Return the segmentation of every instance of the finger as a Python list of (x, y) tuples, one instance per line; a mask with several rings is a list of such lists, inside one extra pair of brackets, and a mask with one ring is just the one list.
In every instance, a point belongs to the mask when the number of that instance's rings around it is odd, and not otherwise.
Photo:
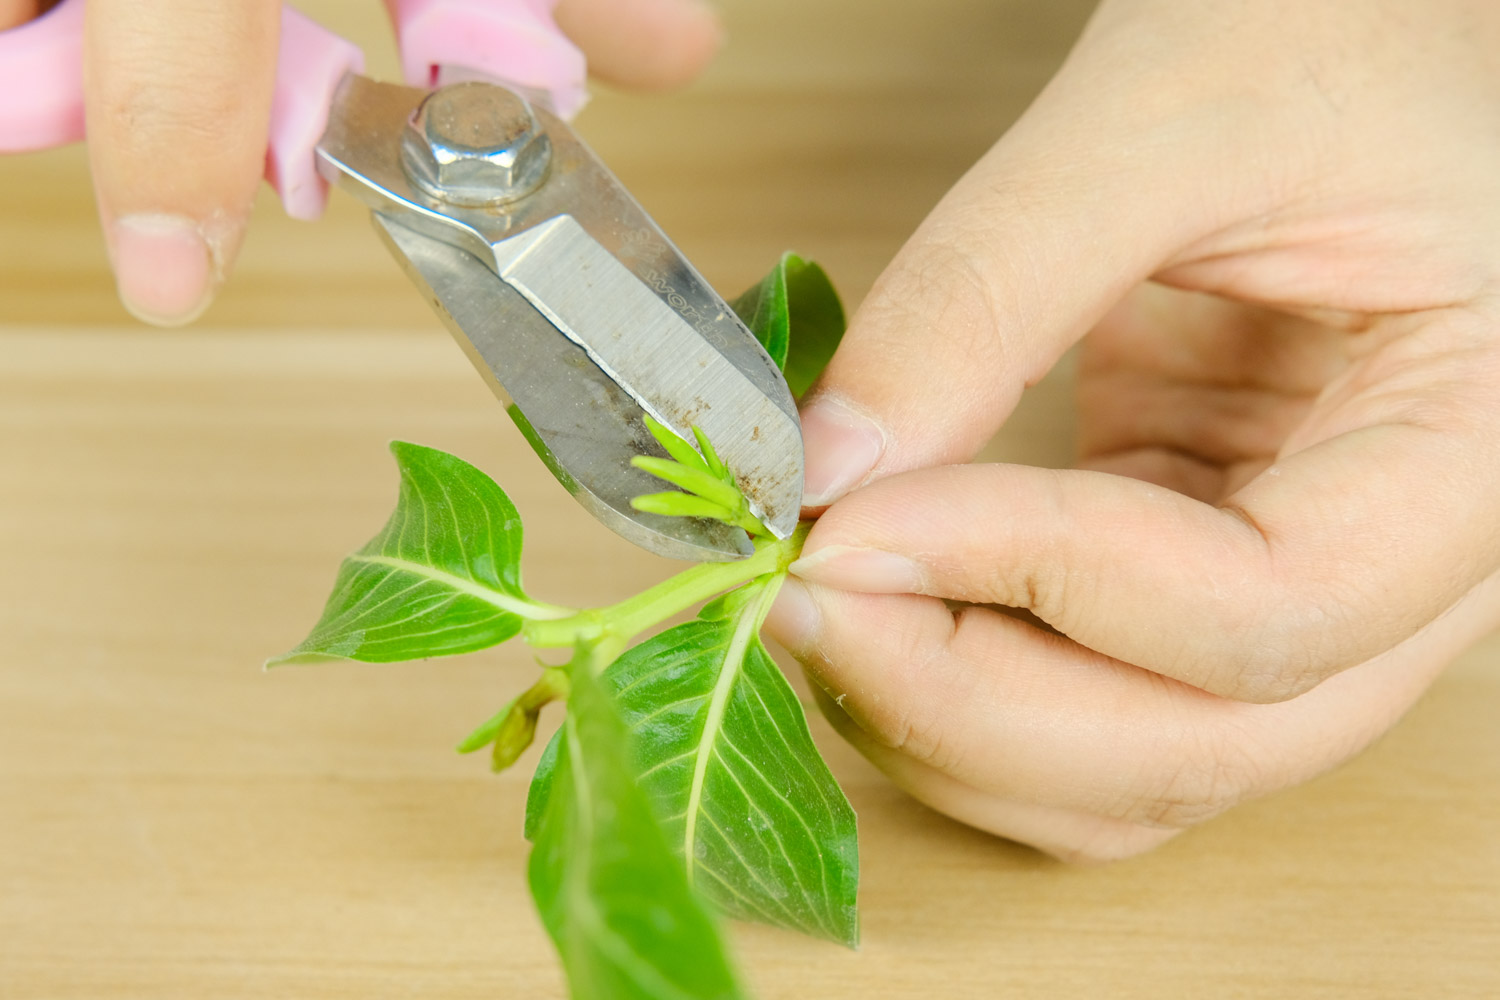
[(562, 0), (555, 11), (558, 25), (584, 51), (592, 74), (612, 84), (643, 90), (661, 90), (680, 86), (698, 77), (723, 44), (723, 26), (715, 9), (700, 0)]
[[(955, 615), (938, 600), (907, 595), (862, 595), (788, 582), (765, 627), (805, 665), (811, 677), (875, 745), (996, 799), (1083, 813), (1146, 827), (1180, 828), (1203, 821), (1244, 800), (1306, 780), (1358, 751), (1394, 723), (1450, 658), (1494, 623), (1500, 588), (1491, 581), (1404, 647), (1282, 705), (1255, 705), (1228, 701), (1124, 664), (988, 609), (970, 607)], [(879, 753), (871, 758), (887, 766), (891, 758)]]
[(813, 689), (818, 706), (836, 730), (905, 792), (932, 808), (972, 827), (1027, 845), (1072, 864), (1095, 864), (1118, 860), (1151, 850), (1180, 833), (1178, 829), (1145, 826), (1094, 814), (1007, 799), (986, 793), (874, 741), (824, 691)]
[[(1225, 495), (1227, 483), (1232, 475), (1238, 475), (1245, 466), (1240, 465), (1231, 470), (1170, 448), (1155, 446), (1148, 446), (1103, 456), (1080, 458), (1079, 467), (1091, 471), (1126, 477), (1162, 487), (1188, 497), (1206, 502), (1216, 502)], [(1253, 472), (1263, 471), (1267, 463), (1259, 463)]]
[(1407, 355), (1402, 361), (1402, 387), (1376, 385), (1370, 393), (1319, 417), (1320, 430), (1335, 436), (1291, 452), (1217, 507), (1137, 481), (1095, 473), (1002, 466), (961, 467), (912, 473), (867, 487), (835, 505), (814, 527), (795, 572), (818, 583), (873, 592), (909, 592), (1026, 608), (1087, 647), (1228, 697), (1254, 701), (1284, 700), (1407, 639), (1500, 565), (1500, 526), (1491, 501), (1500, 485), (1500, 454), (1483, 410), (1500, 390), (1500, 377), (1481, 374), (1497, 367), (1468, 358), (1476, 380), (1464, 385), (1453, 361), (1440, 357), (1423, 361)]
[(195, 0), (165, 0), (144, 4), (129, 0), (88, 0), (85, 39), (86, 121), (96, 194), (122, 301), (133, 314), (148, 322), (171, 326), (191, 321), (205, 309), (233, 263), (263, 170), (281, 10), (273, 0), (206, 3)]
[(1269, 461), (1310, 411), (1318, 393), (1349, 366), (1352, 340), (1346, 331), (1273, 310), (1147, 283), (1134, 289), (1084, 340), (1078, 363), (1079, 454), (1089, 459), (1152, 447), (1163, 448), (1221, 467), (1262, 459)]
[(1078, 467), (1144, 480), (1206, 502), (1217, 503), (1262, 472), (1312, 408), (1318, 392), (1349, 366), (1351, 342), (1346, 330), (1271, 310), (1147, 283), (1136, 288), (1086, 336), (1078, 360)]
[(1154, 826), (1179, 827), (1204, 819), (1256, 792), (1261, 769), (1222, 750), (1215, 742), (1230, 716), (1252, 710), (1105, 657), (994, 611), (972, 607), (955, 615), (939, 600), (910, 596), (853, 594), (789, 581), (766, 623), (767, 633), (789, 649), (816, 682), (876, 745), (996, 798)]
[(806, 448), (806, 505), (820, 508), (871, 477), (972, 458), (1012, 409), (1024, 388), (1035, 381), (1122, 296), (1179, 251), (1241, 214), (1256, 210), (1270, 193), (1224, 184), (1222, 166), (1243, 153), (1248, 130), (1240, 129), (1233, 102), (1225, 102), (1222, 116), (1184, 111), (1188, 98), (1215, 107), (1202, 88), (1171, 83), (1182, 55), (1165, 40), (1136, 39), (1144, 48), (1129, 59), (1087, 37), (1058, 76), (1016, 125), (950, 191), (893, 260), (862, 304), (802, 416)]
[(25, 23), (35, 17), (37, 13), (37, 5), (36, 0), (0, 0), (0, 31)]

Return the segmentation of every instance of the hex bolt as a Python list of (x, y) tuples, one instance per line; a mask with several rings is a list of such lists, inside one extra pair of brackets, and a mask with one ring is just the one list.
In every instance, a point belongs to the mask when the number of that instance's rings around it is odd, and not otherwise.
[(464, 207), (479, 207), (517, 200), (536, 189), (546, 177), (552, 146), (526, 99), (502, 86), (471, 80), (446, 86), (429, 94), (413, 112), (402, 138), (402, 165), (409, 180), (421, 191), (441, 201)]

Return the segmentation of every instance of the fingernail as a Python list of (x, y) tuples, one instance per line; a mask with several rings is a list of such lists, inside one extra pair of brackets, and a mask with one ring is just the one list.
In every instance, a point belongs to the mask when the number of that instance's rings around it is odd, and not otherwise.
[(868, 476), (885, 449), (885, 436), (877, 424), (836, 399), (820, 397), (802, 412), (801, 418), (805, 449), (805, 481), (803, 502), (804, 506), (822, 506), (832, 503)]
[(197, 222), (181, 216), (153, 213), (124, 216), (114, 222), (110, 232), (110, 248), (120, 296), (127, 310), (145, 322), (163, 326), (182, 325), (198, 317), (210, 304), (217, 281), (214, 256)]
[(766, 618), (764, 625), (768, 634), (795, 656), (815, 646), (821, 623), (821, 616), (818, 608), (805, 586), (797, 580), (786, 578)]
[(838, 589), (858, 592), (888, 594), (921, 592), (923, 575), (919, 566), (906, 557), (883, 550), (839, 545), (830, 545), (792, 562), (788, 570), (804, 580)]

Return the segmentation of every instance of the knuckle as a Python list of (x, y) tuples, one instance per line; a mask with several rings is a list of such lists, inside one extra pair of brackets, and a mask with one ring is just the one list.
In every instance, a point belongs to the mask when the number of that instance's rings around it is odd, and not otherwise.
[(1285, 702), (1306, 693), (1346, 666), (1345, 658), (1335, 646), (1337, 633), (1344, 627), (1327, 609), (1313, 605), (1305, 605), (1299, 609), (1277, 608), (1264, 613), (1258, 622), (1243, 629), (1244, 640), (1233, 645), (1242, 652), (1223, 661), (1218, 684), (1209, 688), (1214, 693), (1237, 701), (1261, 704)]
[[(992, 568), (978, 577), (982, 592), (976, 599), (1029, 611), (1049, 627), (1065, 634), (1075, 634), (1080, 627), (1098, 617), (1104, 606), (1098, 578), (1085, 569), (1086, 563), (1067, 558), (1046, 558), (997, 560)], [(1052, 480), (1053, 489), (1032, 498), (1033, 503), (1048, 505), (1044, 522), (1067, 526), (1073, 516), (1056, 481)]]
[[(102, 136), (118, 148), (161, 157), (164, 147), (180, 143), (190, 148), (184, 156), (215, 156), (222, 149), (237, 153), (250, 145), (264, 153), (265, 129), (272, 98), (275, 48), (258, 35), (239, 26), (234, 33), (243, 43), (231, 51), (215, 45), (164, 47), (163, 40), (130, 37), (105, 57), (92, 88), (89, 124), (91, 138)], [(139, 26), (131, 30), (138, 35), (147, 29)]]
[(167, 81), (149, 81), (141, 80), (114, 92), (105, 100), (104, 111), (121, 135), (131, 137), (135, 146), (141, 147), (165, 140), (207, 143), (237, 133), (243, 126), (245, 107), (243, 96), (227, 88), (204, 86), (187, 93), (167, 85)]
[(885, 674), (898, 680), (878, 696), (866, 693), (862, 701), (868, 732), (889, 749), (938, 771), (949, 772), (962, 766), (963, 758), (959, 704), (965, 693), (960, 687), (962, 671), (954, 672), (950, 651), (964, 615), (961, 611), (948, 637), (939, 638), (894, 628), (886, 637), (880, 655), (893, 665)]
[(1213, 586), (1214, 599), (1206, 604), (1206, 627), (1192, 630), (1199, 638), (1179, 648), (1180, 676), (1218, 696), (1244, 702), (1269, 703), (1284, 701), (1310, 689), (1324, 678), (1321, 668), (1335, 611), (1308, 597), (1309, 581), (1303, 576), (1291, 576), (1278, 558), (1279, 540), (1263, 522), (1261, 514), (1236, 501), (1219, 505), (1227, 524), (1237, 525), (1231, 550), (1241, 558), (1249, 556), (1246, 573), (1239, 579)]
[(1007, 306), (997, 298), (1006, 282), (997, 280), (997, 252), (972, 231), (972, 224), (930, 219), (902, 252), (901, 287), (893, 289), (895, 300), (920, 304), (924, 326), (942, 330), (944, 339), (957, 351), (974, 360), (974, 370), (993, 370), (993, 366), (1005, 361), (1008, 347), (1000, 331), (1019, 328), (1005, 320)]
[(1157, 780), (1155, 792), (1129, 811), (1131, 820), (1150, 828), (1181, 830), (1212, 819), (1241, 802), (1263, 782), (1263, 768), (1256, 752), (1236, 734), (1205, 737), (1185, 744), (1176, 751), (1173, 759)]
[(1300, 538), (1282, 538), (1262, 524), (1255, 513), (1230, 503), (1221, 508), (1261, 538), (1259, 566), (1242, 586), (1233, 587), (1210, 611), (1216, 663), (1184, 676), (1204, 677), (1201, 687), (1225, 698), (1259, 704), (1281, 703), (1299, 697), (1344, 670), (1366, 660), (1417, 632), (1428, 619), (1421, 614), (1390, 606), (1389, 574), (1363, 554), (1347, 555)]
[(923, 683), (929, 671), (918, 661), (913, 667), (913, 676), (919, 679), (908, 696), (891, 705), (882, 731), (887, 747), (918, 763), (946, 772), (961, 764), (956, 741), (950, 738), (948, 721), (942, 708), (943, 700), (941, 686)]
[(1015, 597), (1025, 602), (1022, 606), (1065, 635), (1076, 634), (1082, 625), (1100, 611), (1101, 605), (1096, 587), (1092, 586), (1086, 574), (1070, 573), (1067, 565), (1060, 560), (1027, 568), (1024, 577), (1019, 581), (1020, 591)]
[(1349, 640), (1361, 641), (1357, 623), (1350, 620), (1349, 611), (1336, 601), (1308, 599), (1304, 588), (1287, 587), (1272, 580), (1262, 589), (1260, 599), (1245, 600), (1243, 591), (1211, 612), (1201, 645), (1182, 648), (1180, 660), (1199, 660), (1197, 667), (1188, 661), (1179, 666), (1183, 678), (1202, 678), (1196, 685), (1213, 694), (1236, 701), (1260, 704), (1285, 702), (1306, 693), (1357, 660)]
[(1212, 692), (1237, 701), (1255, 704), (1276, 704), (1291, 700), (1314, 688), (1323, 678), (1313, 673), (1304, 665), (1289, 657), (1266, 657), (1244, 663), (1238, 667), (1222, 686)]
[(914, 761), (944, 772), (954, 764), (941, 728), (933, 725), (927, 720), (913, 717), (908, 713), (901, 723), (899, 731), (889, 744), (890, 749), (900, 753)]

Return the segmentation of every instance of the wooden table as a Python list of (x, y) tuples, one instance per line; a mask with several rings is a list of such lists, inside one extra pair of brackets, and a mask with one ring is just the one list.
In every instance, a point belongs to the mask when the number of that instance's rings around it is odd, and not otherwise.
[[(563, 499), (346, 199), (317, 227), (287, 222), (266, 198), (232, 284), (196, 329), (160, 333), (131, 324), (115, 303), (93, 223), (83, 154), (73, 149), (0, 162), (0, 715), (0, 998), (560, 998), (563, 986), (525, 894), (520, 816), (528, 763), (497, 779), (450, 747), (535, 671), (522, 647), (427, 664), (258, 670), (262, 658), (295, 642), (319, 610), (339, 557), (382, 523), (396, 486), (384, 442), (398, 436), (452, 449), (493, 472), (517, 500), (528, 525), (527, 575), (535, 593), (573, 602), (610, 600), (661, 576), (668, 567), (616, 540)], [(865, 947), (857, 954), (754, 926), (734, 930), (739, 951), (762, 998), (1500, 997), (1500, 640), (1466, 654), (1398, 728), (1356, 762), (1299, 790), (1248, 805), (1144, 858), (1102, 869), (1071, 869), (948, 821), (901, 795), (817, 723), (816, 733), (862, 817)], [(1088, 11), (1080, 1), (741, 0), (728, 6), (733, 44), (705, 82), (675, 97), (649, 100), (602, 93), (579, 126), (710, 278), (731, 293), (753, 281), (785, 246), (822, 259), (853, 303), (942, 189), (1010, 122), (1058, 62)], [(1066, 373), (1038, 387), (993, 453), (1040, 463), (1067, 460)], [(331, 1), (308, 9), (376, 53), (375, 72), (391, 75), (392, 61), (369, 4)]]

